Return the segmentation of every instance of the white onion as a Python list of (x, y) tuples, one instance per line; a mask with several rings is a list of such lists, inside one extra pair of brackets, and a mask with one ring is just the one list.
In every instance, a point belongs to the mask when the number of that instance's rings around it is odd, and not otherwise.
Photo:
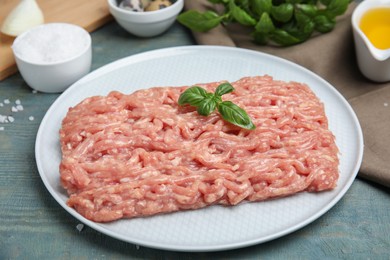
[(44, 17), (42, 12), (35, 0), (21, 0), (19, 4), (15, 7), (5, 19), (1, 28), (1, 32), (10, 36), (17, 36), (29, 29), (33, 27), (44, 23)]

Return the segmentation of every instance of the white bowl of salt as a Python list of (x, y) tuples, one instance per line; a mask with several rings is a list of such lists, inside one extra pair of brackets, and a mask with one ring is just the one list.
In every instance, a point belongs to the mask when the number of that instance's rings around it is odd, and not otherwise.
[(14, 41), (12, 47), (17, 66), (23, 78), (30, 87), (38, 91), (50, 93), (57, 93), (62, 92), (79, 79), (90, 72), (92, 59), (91, 40), (90, 34), (82, 28), (76, 25), (65, 23), (48, 23), (34, 27), (18, 36)]

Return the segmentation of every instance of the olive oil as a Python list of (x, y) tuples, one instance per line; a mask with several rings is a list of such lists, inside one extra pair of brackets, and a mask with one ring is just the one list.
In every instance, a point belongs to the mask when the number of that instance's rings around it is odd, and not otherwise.
[(363, 32), (375, 47), (379, 49), (390, 49), (390, 7), (382, 7), (380, 8), (376, 8), (368, 10), (362, 17), (360, 23), (360, 27)]

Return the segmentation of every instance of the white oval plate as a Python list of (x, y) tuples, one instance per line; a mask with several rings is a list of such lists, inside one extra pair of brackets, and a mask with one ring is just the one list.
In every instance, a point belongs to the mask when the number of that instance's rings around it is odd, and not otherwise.
[[(115, 238), (139, 245), (154, 248), (179, 251), (214, 251), (238, 248), (269, 241), (290, 233), (314, 221), (330, 209), (341, 199), (355, 179), (361, 163), (363, 151), (363, 141), (362, 132), (356, 116), (349, 104), (336, 89), (318, 76), (306, 69), (293, 63), (277, 57), (249, 50), (227, 47), (205, 46), (184, 46), (157, 50), (131, 56), (109, 64), (89, 74), (67, 89), (52, 105), (43, 119), (37, 134), (35, 151), (38, 170), (45, 185), (51, 194), (60, 205), (79, 220), (94, 229)], [(233, 207), (213, 206), (208, 208), (144, 218), (122, 220), (105, 224), (91, 222), (66, 205), (68, 196), (59, 181), (59, 167), (61, 156), (58, 131), (69, 107), (76, 105), (85, 98), (96, 95), (105, 95), (114, 89), (128, 94), (138, 89), (160, 86), (177, 86), (224, 80), (234, 81), (246, 76), (264, 75), (268, 74), (279, 80), (304, 82), (309, 85), (325, 105), (330, 127), (336, 137), (336, 141), (340, 151), (340, 178), (337, 186), (333, 191), (314, 194), (305, 192), (285, 198), (256, 203), (246, 203)]]

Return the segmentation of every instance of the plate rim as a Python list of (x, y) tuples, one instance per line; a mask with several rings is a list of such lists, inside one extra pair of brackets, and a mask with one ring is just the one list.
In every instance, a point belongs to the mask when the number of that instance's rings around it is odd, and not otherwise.
[[(357, 116), (349, 103), (334, 86), (317, 74), (304, 67), (289, 60), (273, 55), (258, 51), (235, 47), (202, 45), (203, 46), (192, 45), (186, 46), (170, 47), (152, 50), (124, 57), (106, 64), (99, 68), (91, 72), (73, 84), (69, 88), (59, 95), (46, 112), (41, 122), (36, 136), (35, 147), (35, 154), (36, 162), (40, 177), (46, 188), (54, 199), (69, 213), (75, 218), (97, 231), (122, 241), (151, 248), (174, 251), (191, 252), (211, 252), (241, 248), (267, 242), (281, 237), (294, 232), (308, 225), (326, 213), (337, 204), (349, 189), (356, 177), (360, 168), (362, 162), (364, 145), (363, 133)], [(182, 55), (183, 51), (190, 52), (207, 50), (213, 50), (241, 52), (264, 56), (297, 68), (307, 74), (322, 82), (332, 91), (348, 110), (348, 114), (356, 126), (356, 134), (359, 142), (356, 162), (353, 168), (353, 173), (343, 187), (339, 190), (337, 195), (321, 210), (307, 218), (306, 220), (296, 224), (292, 227), (264, 237), (227, 244), (207, 246), (168, 245), (157, 243), (150, 243), (136, 239), (128, 240), (123, 235), (115, 233), (100, 223), (96, 223), (85, 218), (75, 211), (64, 204), (54, 189), (48, 181), (43, 172), (42, 162), (39, 158), (40, 141), (44, 131), (44, 127), (49, 119), (49, 115), (55, 110), (56, 105), (70, 93), (80, 84), (85, 84), (89, 81), (115, 70), (138, 62), (147, 60), (157, 55), (163, 56)]]

